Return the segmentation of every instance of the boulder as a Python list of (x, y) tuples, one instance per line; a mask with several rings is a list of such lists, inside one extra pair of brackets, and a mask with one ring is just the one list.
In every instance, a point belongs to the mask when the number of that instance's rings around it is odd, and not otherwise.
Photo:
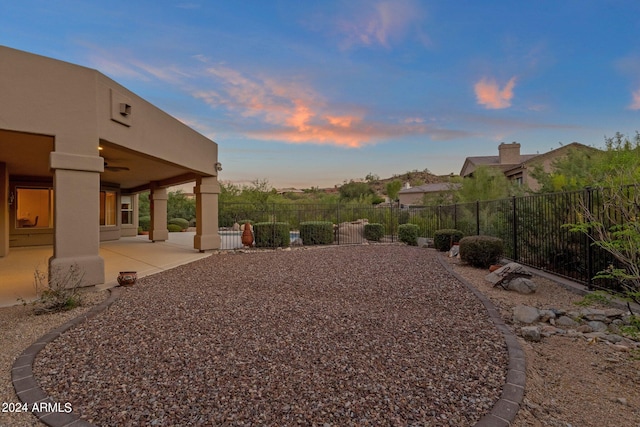
[(592, 320), (593, 321), (588, 321), (587, 324), (593, 331), (598, 332), (604, 332), (608, 330), (607, 326), (604, 322)]
[(580, 325), (575, 321), (569, 317), (565, 316), (562, 316), (555, 320), (556, 325), (561, 327), (568, 328), (574, 328), (574, 329)]
[(336, 240), (341, 244), (352, 244), (363, 243), (365, 239), (364, 236), (364, 228), (365, 224), (369, 224), (367, 219), (361, 219), (356, 221), (340, 223), (337, 227), (336, 234)]
[(524, 339), (528, 341), (537, 342), (541, 341), (541, 332), (539, 327), (537, 326), (525, 326), (520, 329), (521, 334)]
[(536, 292), (537, 288), (537, 284), (531, 280), (527, 278), (523, 277), (516, 277), (508, 282), (506, 286), (506, 290), (511, 290), (523, 294), (528, 294)]
[(519, 277), (530, 278), (532, 275), (526, 268), (519, 264), (514, 262), (512, 262), (488, 274), (485, 278), (488, 282), (492, 283), (494, 287), (500, 285), (506, 289), (506, 284), (514, 279)]
[(519, 305), (513, 308), (513, 317), (514, 321), (520, 323), (531, 324), (537, 322), (540, 318), (540, 314), (538, 308), (523, 305)]

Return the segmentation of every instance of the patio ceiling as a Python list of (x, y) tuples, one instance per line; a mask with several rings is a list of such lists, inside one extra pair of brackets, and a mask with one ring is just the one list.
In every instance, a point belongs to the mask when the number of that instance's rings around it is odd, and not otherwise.
[(161, 186), (167, 186), (181, 184), (188, 182), (195, 181), (198, 175), (191, 170), (180, 166), (174, 163), (140, 153), (112, 143), (101, 141), (100, 146), (100, 156), (105, 159), (105, 170), (101, 175), (101, 181), (119, 184), (121, 188), (135, 192), (148, 190), (150, 182), (156, 182)]
[[(105, 159), (106, 166), (104, 171), (101, 175), (101, 181), (118, 185), (124, 190), (135, 192), (146, 191), (149, 187), (151, 182), (156, 182), (161, 186), (170, 186), (195, 181), (198, 175), (191, 170), (170, 162), (137, 152), (106, 141), (101, 141), (99, 155)], [(6, 163), (11, 176), (34, 177), (51, 177), (53, 174), (49, 167), (49, 154), (54, 148), (54, 137), (50, 136), (4, 130), (0, 130), (0, 162)]]

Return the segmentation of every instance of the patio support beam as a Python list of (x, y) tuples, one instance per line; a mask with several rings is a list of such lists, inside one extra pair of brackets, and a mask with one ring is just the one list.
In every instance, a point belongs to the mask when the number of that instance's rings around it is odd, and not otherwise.
[(216, 176), (212, 177), (199, 177), (194, 188), (194, 192), (196, 196), (196, 234), (194, 237), (194, 248), (202, 252), (209, 250), (219, 249), (221, 245), (221, 241), (218, 230), (218, 198), (220, 191), (220, 186)]
[(50, 167), (54, 172), (54, 254), (49, 260), (49, 275), (68, 273), (71, 268), (77, 266), (82, 276), (81, 286), (88, 286), (104, 283), (104, 260), (99, 254), (100, 233), (97, 225), (100, 211), (100, 201), (98, 196), (100, 189), (100, 174), (103, 170), (103, 159), (96, 155), (82, 155), (55, 151), (50, 153)]
[(8, 168), (5, 162), (0, 162), (0, 257), (7, 256), (9, 251), (9, 179)]
[(150, 214), (151, 218), (149, 234), (149, 239), (154, 242), (159, 241), (164, 241), (168, 240), (167, 217), (167, 206), (168, 196), (167, 189), (163, 187), (159, 187), (156, 183), (152, 183), (150, 194)]

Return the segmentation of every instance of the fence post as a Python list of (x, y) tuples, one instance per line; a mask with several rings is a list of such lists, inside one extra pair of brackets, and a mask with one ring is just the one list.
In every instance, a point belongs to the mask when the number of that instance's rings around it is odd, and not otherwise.
[[(593, 285), (592, 280), (594, 274), (593, 271), (593, 246), (591, 243), (592, 240), (590, 234), (586, 236), (587, 250), (587, 286), (590, 291)], [(585, 218), (593, 217), (593, 206), (592, 187), (588, 186), (585, 189), (585, 203), (588, 215), (585, 215)]]
[(336, 204), (336, 214), (335, 221), (334, 236), (336, 244), (339, 245), (340, 243), (340, 235), (339, 231), (340, 223), (340, 203)]
[(480, 236), (480, 220), (479, 207), (480, 203), (478, 199), (476, 202), (476, 235)]
[(512, 198), (512, 207), (513, 231), (512, 235), (513, 253), (513, 257), (515, 262), (519, 262), (518, 245), (518, 231), (517, 233), (518, 227), (517, 215), (516, 202), (517, 200), (515, 194)]
[(442, 205), (438, 205), (438, 207), (437, 230), (442, 229), (442, 221), (441, 217), (442, 213)]
[(454, 229), (457, 229), (457, 209), (458, 203), (454, 204)]

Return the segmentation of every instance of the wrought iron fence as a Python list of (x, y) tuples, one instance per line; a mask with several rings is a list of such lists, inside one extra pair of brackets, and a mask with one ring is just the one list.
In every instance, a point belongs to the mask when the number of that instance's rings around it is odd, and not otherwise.
[[(620, 218), (611, 206), (605, 207), (606, 192), (612, 190), (588, 188), (580, 191), (531, 195), (498, 200), (439, 206), (414, 206), (410, 207), (358, 205), (286, 204), (248, 204), (226, 203), (219, 205), (219, 222), (223, 248), (232, 249), (242, 247), (240, 226), (248, 222), (254, 225), (261, 223), (284, 223), (289, 231), (289, 238), (285, 245), (300, 243), (300, 225), (306, 222), (328, 222), (332, 224), (334, 232), (333, 244), (350, 244), (365, 242), (364, 223), (377, 223), (383, 225), (384, 235), (380, 241), (389, 242), (398, 241), (398, 227), (403, 224), (414, 224), (418, 226), (420, 238), (432, 238), (437, 230), (449, 228), (461, 230), (465, 235), (487, 235), (501, 238), (505, 245), (506, 258), (593, 286), (616, 287), (611, 283), (594, 283), (592, 279), (596, 273), (615, 263), (610, 255), (593, 244), (587, 235), (571, 231), (566, 225), (581, 222), (585, 206), (597, 218), (608, 226), (614, 225)], [(629, 186), (626, 190), (631, 199), (638, 198), (637, 186)]]

